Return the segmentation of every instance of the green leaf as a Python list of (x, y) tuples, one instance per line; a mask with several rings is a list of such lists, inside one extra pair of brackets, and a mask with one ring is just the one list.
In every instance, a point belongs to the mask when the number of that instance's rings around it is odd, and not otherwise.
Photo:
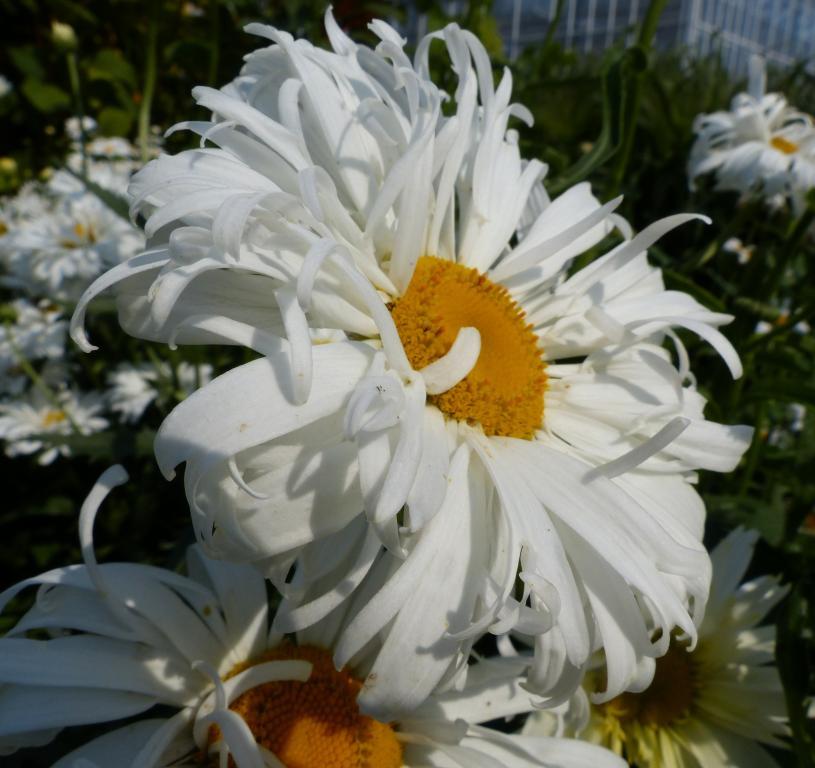
[(40, 61), (37, 49), (33, 46), (27, 46), (13, 47), (8, 50), (8, 54), (14, 64), (23, 75), (35, 78), (41, 80), (45, 78), (45, 70)]
[(133, 123), (133, 115), (126, 110), (114, 107), (105, 107), (98, 114), (98, 119), (99, 131), (101, 135), (114, 136), (129, 136)]
[(48, 113), (68, 109), (71, 102), (69, 94), (57, 86), (42, 81), (33, 77), (27, 77), (22, 84), (21, 91), (28, 100), (38, 111)]
[(803, 379), (781, 379), (761, 382), (752, 387), (744, 398), (749, 401), (759, 401), (770, 400), (801, 403), (806, 405), (815, 406), (815, 384), (802, 378)]
[(137, 80), (135, 72), (131, 64), (125, 59), (120, 51), (116, 49), (103, 49), (97, 53), (88, 66), (87, 73), (89, 79), (94, 80), (122, 81), (132, 88), (136, 88)]
[(601, 131), (591, 150), (572, 166), (547, 185), (548, 192), (554, 196), (584, 179), (613, 156), (621, 147), (627, 132), (633, 130), (636, 113), (631, 102), (635, 80), (647, 67), (647, 57), (645, 51), (636, 45), (623, 52), (607, 66), (603, 74), (603, 118)]

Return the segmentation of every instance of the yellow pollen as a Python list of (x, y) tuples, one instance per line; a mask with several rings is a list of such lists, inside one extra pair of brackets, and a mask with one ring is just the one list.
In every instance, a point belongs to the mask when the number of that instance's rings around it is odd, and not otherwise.
[(624, 693), (599, 707), (604, 716), (619, 721), (624, 728), (627, 723), (635, 721), (644, 726), (667, 726), (688, 714), (693, 704), (695, 691), (694, 671), (691, 655), (682, 646), (672, 646), (666, 655), (656, 660), (656, 667), (653, 683), (642, 693)]
[(48, 410), (43, 418), (42, 423), (43, 427), (51, 427), (61, 423), (67, 419), (67, 415), (64, 411), (58, 410)]
[(408, 358), (414, 369), (419, 370), (442, 357), (449, 351), (462, 327), (475, 327), (481, 335), (481, 350), (476, 364), (465, 378), (446, 392), (427, 398), (451, 419), (482, 425), (485, 434), (530, 439), (542, 423), (546, 380), (545, 367), (533, 328), (525, 320), (525, 315), (504, 287), (492, 282), (476, 270), (445, 260), (426, 256), (419, 259), (407, 291), (391, 307), (391, 313)]
[(785, 154), (793, 154), (797, 152), (799, 148), (799, 145), (781, 136), (774, 136), (770, 141), (771, 146)]
[[(315, 647), (283, 644), (246, 663), (238, 665), (229, 673), (228, 678), (256, 664), (279, 660), (306, 660), (314, 666), (308, 681), (284, 681), (262, 684), (241, 695), (229, 706), (247, 723), (257, 742), (270, 751), (288, 768), (402, 768), (402, 749), (391, 726), (360, 714), (356, 699), (363, 683), (344, 670), (336, 671), (329, 651)], [(221, 738), (217, 726), (211, 726), (209, 734), (210, 744)]]

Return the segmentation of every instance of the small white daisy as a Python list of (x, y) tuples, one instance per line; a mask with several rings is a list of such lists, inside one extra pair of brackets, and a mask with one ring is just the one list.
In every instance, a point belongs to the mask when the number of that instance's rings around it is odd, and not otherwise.
[(64, 356), (68, 325), (57, 308), (45, 301), (35, 305), (25, 299), (16, 299), (9, 306), (15, 316), (15, 322), (0, 326), (0, 393), (8, 393), (19, 394), (23, 389), (27, 379), (19, 367), (21, 357), (27, 361), (60, 359)]
[(117, 413), (122, 421), (134, 423), (140, 419), (146, 409), (159, 395), (158, 383), (162, 381), (167, 388), (175, 386), (175, 393), (181, 400), (211, 380), (212, 368), (209, 364), (196, 366), (183, 360), (175, 369), (175, 374), (169, 364), (163, 364), (157, 367), (151, 364), (138, 364), (122, 363), (108, 375), (108, 397), (111, 410)]
[(805, 193), (815, 186), (815, 125), (811, 116), (800, 112), (789, 106), (781, 93), (765, 94), (766, 78), (764, 60), (756, 55), (751, 59), (748, 92), (739, 94), (733, 99), (730, 110), (696, 116), (693, 129), (697, 135), (688, 164), (688, 174), (692, 184), (698, 177), (715, 172), (717, 189), (737, 191), (746, 195), (759, 194), (772, 208), (789, 198), (795, 211), (799, 214), (805, 206)]
[(118, 414), (122, 421), (133, 423), (139, 420), (147, 408), (158, 396), (158, 392), (154, 385), (158, 378), (158, 372), (155, 366), (151, 364), (138, 364), (122, 363), (109, 373), (107, 378), (109, 403), (111, 410)]
[[(0, 608), (28, 586), (39, 586), (36, 604), (0, 642), (0, 751), (7, 754), (21, 747), (46, 744), (65, 726), (112, 722), (146, 712), (160, 703), (174, 712), (115, 729), (56, 762), (55, 768), (129, 766), (136, 768), (225, 765), (228, 754), (239, 768), (415, 768), (426, 766), (505, 768), (624, 768), (624, 762), (606, 750), (568, 740), (521, 736), (479, 726), (480, 722), (529, 712), (533, 707), (518, 681), (525, 661), (487, 658), (462, 670), (458, 687), (431, 696), (423, 706), (386, 723), (362, 713), (357, 700), (366, 666), (364, 657), (339, 670), (332, 661), (332, 647), (343, 612), (289, 638), (269, 627), (270, 612), (264, 580), (251, 568), (208, 560), (195, 545), (188, 550), (186, 576), (158, 568), (122, 563), (96, 564), (92, 538), (94, 516), (107, 491), (127, 479), (121, 466), (104, 473), (83, 506), (80, 516), (80, 537), (85, 564), (54, 570), (17, 584), (0, 595)], [(45, 629), (51, 639), (31, 639), (27, 633)]]
[[(545, 166), (521, 158), (510, 118), (530, 119), (527, 109), (512, 103), (508, 71), (496, 88), (488, 55), (475, 36), (452, 25), (422, 40), (411, 62), (396, 31), (381, 21), (371, 24), (380, 44), (373, 50), (347, 39), (328, 12), (325, 22), (332, 52), (267, 26), (249, 27), (275, 44), (249, 56), (240, 77), (220, 91), (198, 87), (195, 97), (215, 118), (184, 125), (217, 145), (157, 159), (133, 179), (134, 209), (144, 212), (152, 249), (103, 276), (85, 295), (74, 317), (74, 339), (89, 350), (81, 328), (84, 305), (99, 291), (116, 284), (122, 323), (137, 336), (168, 341), (233, 343), (253, 348), (264, 356), (221, 376), (182, 403), (163, 424), (155, 446), (164, 473), (187, 461), (185, 484), (199, 540), (220, 557), (254, 562), (284, 590), (293, 562), (301, 564), (296, 594), (305, 606), (296, 629), (348, 598), (382, 545), (401, 563), (336, 644), (344, 664), (376, 635), (386, 642), (362, 695), (365, 706), (384, 712), (421, 701), (482, 632), (523, 628), (537, 638), (529, 686), (556, 699), (576, 684), (593, 651), (603, 647), (609, 659), (608, 698), (648, 680), (675, 627), (694, 638), (709, 588), (710, 564), (701, 540), (705, 507), (693, 488), (696, 469), (731, 470), (750, 441), (751, 429), (709, 423), (675, 327), (689, 329), (711, 343), (738, 376), (739, 357), (717, 328), (733, 318), (706, 310), (687, 294), (665, 290), (660, 271), (647, 264), (646, 251), (663, 233), (698, 216), (675, 216), (656, 222), (637, 235), (613, 212), (620, 200), (601, 205), (583, 183), (550, 200), (541, 182)], [(451, 102), (428, 77), (428, 47), (443, 41), (458, 82)], [(567, 275), (572, 259), (616, 231), (616, 245), (577, 274)], [(430, 651), (410, 661), (423, 670), (418, 684), (404, 683), (404, 635)], [(329, 540), (332, 545), (331, 582), (313, 563)], [(679, 365), (661, 344), (673, 341)]]
[(92, 280), (107, 268), (131, 256), (143, 246), (145, 240), (139, 231), (112, 211), (94, 195), (86, 193), (77, 196), (65, 197), (49, 214), (23, 221), (4, 238), (2, 246), (6, 256), (9, 280), (32, 295), (61, 300), (75, 300)]
[(108, 421), (100, 415), (104, 406), (104, 399), (101, 394), (64, 391), (57, 394), (58, 404), (51, 403), (37, 389), (33, 389), (25, 396), (13, 401), (0, 403), (0, 439), (5, 440), (5, 453), (10, 457), (40, 453), (37, 460), (42, 465), (50, 464), (59, 455), (70, 456), (70, 447), (57, 441), (44, 443), (40, 437), (47, 435), (52, 438), (77, 432), (83, 436), (98, 432), (108, 427)]
[[(676, 640), (667, 655), (658, 660), (653, 684), (641, 693), (627, 693), (606, 703), (591, 707), (589, 721), (565, 727), (565, 733), (611, 749), (639, 768), (775, 768), (777, 764), (758, 743), (786, 747), (781, 737), (788, 734), (784, 691), (775, 665), (775, 626), (758, 626), (770, 610), (786, 595), (788, 588), (780, 586), (776, 577), (764, 576), (739, 584), (749, 564), (757, 534), (739, 529), (727, 536), (712, 553), (714, 573), (706, 616), (699, 630), (698, 646), (691, 652)], [(553, 715), (544, 713), (531, 715), (523, 732), (538, 735), (552, 731)], [(602, 688), (601, 673), (592, 673), (586, 681), (588, 692)]]
[(14, 87), (10, 80), (8, 80), (5, 76), (0, 74), (0, 99), (2, 99), (14, 90)]
[[(66, 136), (73, 142), (78, 142), (81, 140), (80, 119), (76, 116), (72, 116), (65, 121), (64, 127)], [(98, 127), (97, 122), (88, 115), (82, 117), (81, 126), (86, 137), (92, 136), (96, 131)]]

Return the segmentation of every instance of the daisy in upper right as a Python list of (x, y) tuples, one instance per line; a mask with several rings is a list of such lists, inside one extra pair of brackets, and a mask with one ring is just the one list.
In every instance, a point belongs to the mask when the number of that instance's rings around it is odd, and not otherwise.
[[(559, 731), (610, 748), (638, 768), (777, 768), (777, 763), (760, 744), (787, 748), (782, 738), (789, 734), (784, 691), (775, 663), (775, 625), (758, 626), (773, 607), (787, 595), (788, 588), (779, 584), (777, 577), (763, 576), (738, 585), (749, 564), (758, 534), (738, 528), (724, 539), (712, 553), (714, 572), (710, 598), (696, 649), (690, 652), (681, 642), (674, 642), (667, 655), (658, 660), (653, 684), (641, 693), (626, 693), (606, 703), (591, 706), (589, 720), (580, 722), (585, 709), (584, 699), (574, 700), (578, 716), (562, 718), (560, 728), (556, 727), (557, 716), (545, 711), (531, 715), (523, 732), (540, 735)], [(595, 689), (603, 673), (592, 672), (584, 684), (589, 692)]]
[(812, 117), (789, 106), (780, 93), (766, 93), (766, 74), (764, 59), (754, 55), (750, 61), (748, 92), (734, 96), (730, 110), (698, 115), (693, 126), (696, 137), (687, 166), (692, 187), (697, 178), (709, 173), (715, 173), (716, 189), (736, 191), (748, 196), (759, 195), (771, 206), (778, 207), (789, 199), (797, 215), (804, 209), (806, 192), (815, 185), (815, 125)]
[[(295, 615), (298, 630), (352, 596), (383, 548), (394, 558), (392, 571), (358, 616), (344, 627), (334, 653), (339, 668), (376, 641), (382, 646), (359, 701), (378, 716), (419, 705), (482, 633), (521, 629), (537, 636), (529, 689), (554, 701), (572, 689), (594, 650), (604, 649), (609, 660), (608, 698), (648, 682), (674, 628), (693, 639), (707, 596), (711, 566), (701, 540), (705, 507), (693, 487), (696, 470), (730, 471), (750, 442), (751, 428), (708, 422), (677, 328), (700, 335), (739, 376), (740, 358), (719, 329), (733, 317), (707, 310), (689, 295), (668, 289), (646, 252), (663, 234), (700, 216), (676, 214), (634, 233), (616, 211), (620, 198), (601, 204), (583, 182), (551, 200), (543, 186), (544, 164), (521, 156), (510, 118), (531, 119), (527, 109), (512, 102), (509, 71), (496, 86), (487, 52), (474, 35), (453, 24), (421, 41), (412, 62), (398, 33), (382, 21), (370, 26), (381, 42), (373, 49), (348, 39), (329, 12), (325, 23), (332, 51), (260, 24), (248, 29), (273, 43), (249, 56), (241, 76), (221, 90), (194, 90), (213, 120), (185, 124), (214, 145), (160, 158), (138, 173), (131, 188), (134, 210), (145, 214), (149, 250), (106, 273), (82, 298), (72, 323), (73, 338), (90, 350), (81, 325), (86, 303), (101, 290), (115, 285), (123, 324), (135, 335), (174, 343), (230, 343), (253, 348), (261, 357), (227, 372), (191, 395), (168, 416), (156, 438), (156, 455), (166, 476), (186, 461), (185, 483), (198, 541), (217, 558), (252, 563), (302, 605)], [(429, 47), (449, 58), (456, 89), (448, 95), (430, 78)], [(594, 247), (603, 254), (572, 275), (572, 259)]]

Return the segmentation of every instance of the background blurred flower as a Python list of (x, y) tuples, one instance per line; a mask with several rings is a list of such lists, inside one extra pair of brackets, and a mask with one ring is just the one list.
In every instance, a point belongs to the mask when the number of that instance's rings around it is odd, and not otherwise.
[(733, 100), (730, 111), (697, 116), (693, 129), (697, 135), (688, 164), (688, 174), (693, 185), (697, 177), (715, 172), (717, 189), (760, 195), (773, 206), (777, 197), (788, 197), (798, 215), (805, 209), (805, 193), (815, 186), (815, 127), (812, 117), (789, 107), (781, 94), (765, 94), (766, 78), (763, 59), (755, 55), (751, 61), (749, 92), (737, 95)]
[[(92, 392), (86, 393), (67, 391), (57, 393), (55, 403), (45, 397), (38, 389), (32, 389), (22, 398), (0, 403), (0, 436), (6, 443), (5, 454), (12, 457), (40, 452), (37, 459), (40, 464), (49, 464), (59, 455), (70, 456), (70, 445), (59, 440), (59, 436), (67, 436), (72, 434), (89, 435), (104, 429), (108, 426), (108, 421), (99, 415), (105, 404), (101, 394)], [(44, 435), (48, 437), (48, 442), (43, 440)]]

